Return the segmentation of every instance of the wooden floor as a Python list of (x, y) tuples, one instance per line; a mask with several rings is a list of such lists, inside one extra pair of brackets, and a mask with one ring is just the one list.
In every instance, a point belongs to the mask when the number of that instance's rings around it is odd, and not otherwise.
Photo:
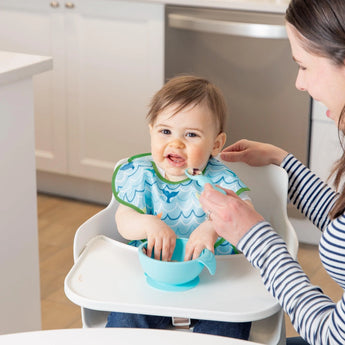
[(104, 206), (83, 203), (73, 200), (60, 198), (44, 195), (38, 195), (38, 219), (41, 291), (42, 329), (79, 328), (81, 324), (80, 308), (75, 305), (67, 299), (64, 293), (64, 279), (73, 264), (73, 240), (75, 232), (80, 224), (103, 208)]
[[(64, 279), (73, 264), (72, 250), (73, 246), (73, 238), (76, 230), (84, 221), (105, 207), (100, 205), (81, 202), (74, 200), (39, 194), (38, 199), (39, 237), (40, 261), (41, 289), (42, 317), (42, 329), (78, 328), (81, 327), (80, 309), (66, 298), (63, 287)], [(342, 291), (337, 284), (332, 281), (324, 270), (321, 265), (316, 246), (301, 244), (298, 257), (301, 265), (313, 283), (322, 287), (323, 291), (336, 301), (342, 297)], [(286, 322), (287, 336), (294, 336), (296, 333), (287, 317)]]

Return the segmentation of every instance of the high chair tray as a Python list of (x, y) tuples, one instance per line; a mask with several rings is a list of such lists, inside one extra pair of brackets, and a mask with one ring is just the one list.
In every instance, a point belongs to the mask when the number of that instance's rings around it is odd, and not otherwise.
[(137, 248), (129, 246), (101, 235), (96, 237), (89, 241), (86, 247), (66, 277), (65, 282), (65, 293), (70, 300), (79, 306), (95, 310), (112, 311), (193, 318), (235, 322), (242, 322), (263, 319), (275, 313), (280, 310), (280, 306), (264, 287), (259, 274), (248, 262), (243, 255), (217, 256), (217, 266), (215, 275), (211, 276), (205, 268), (200, 275), (200, 283), (195, 287), (189, 290), (180, 292), (172, 292), (155, 289), (148, 284), (139, 262)]

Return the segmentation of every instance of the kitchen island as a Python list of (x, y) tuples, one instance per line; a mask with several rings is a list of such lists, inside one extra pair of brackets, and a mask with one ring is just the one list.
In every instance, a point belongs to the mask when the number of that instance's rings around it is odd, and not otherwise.
[(1, 116), (0, 135), (0, 155), (1, 159), (0, 182), (1, 197), (0, 202), (0, 224), (1, 234), (0, 257), (1, 264), (0, 269), (1, 282), (0, 293), (0, 334), (34, 330), (39, 330), (41, 326), (40, 293), (38, 247), (35, 156), (34, 147), (34, 124), (32, 75), (52, 69), (52, 59), (48, 57), (38, 56), (0, 51), (0, 112)]

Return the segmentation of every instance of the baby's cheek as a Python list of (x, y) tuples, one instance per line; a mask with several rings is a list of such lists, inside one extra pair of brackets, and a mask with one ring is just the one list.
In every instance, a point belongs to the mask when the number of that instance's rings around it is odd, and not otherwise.
[(210, 158), (208, 154), (205, 153), (205, 150), (201, 149), (196, 149), (189, 153), (189, 161), (193, 163), (193, 167), (196, 168), (200, 168), (198, 169), (203, 170), (205, 167), (209, 158)]

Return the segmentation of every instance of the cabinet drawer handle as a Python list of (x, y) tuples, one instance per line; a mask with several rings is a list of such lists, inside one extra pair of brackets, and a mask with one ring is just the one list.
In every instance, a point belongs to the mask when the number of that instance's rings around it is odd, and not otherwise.
[(53, 2), (50, 2), (50, 6), (53, 8), (58, 8), (59, 6), (59, 2), (55, 1), (51, 1)]
[(68, 2), (66, 4), (65, 2), (65, 7), (69, 9), (73, 9), (75, 7), (74, 3)]

